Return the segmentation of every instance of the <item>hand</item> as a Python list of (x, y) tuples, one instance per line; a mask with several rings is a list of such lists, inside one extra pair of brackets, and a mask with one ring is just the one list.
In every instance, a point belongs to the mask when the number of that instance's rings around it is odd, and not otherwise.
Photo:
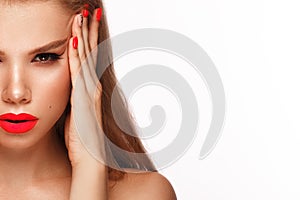
[(101, 101), (102, 87), (95, 72), (97, 60), (97, 47), (99, 23), (99, 13), (95, 10), (90, 24), (90, 28), (88, 28), (88, 20), (87, 16), (77, 15), (74, 18), (72, 28), (72, 37), (69, 42), (68, 53), (72, 87), (70, 102), (71, 102), (71, 111), (66, 120), (65, 127), (65, 141), (72, 167), (75, 168), (82, 164), (92, 160), (96, 161), (82, 143), (86, 139), (93, 141), (97, 140), (94, 146), (103, 146), (99, 140), (99, 130), (102, 130)]

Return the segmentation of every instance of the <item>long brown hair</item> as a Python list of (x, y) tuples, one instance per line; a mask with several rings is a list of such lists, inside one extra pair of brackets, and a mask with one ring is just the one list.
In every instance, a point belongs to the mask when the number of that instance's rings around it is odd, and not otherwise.
[[(136, 126), (137, 125), (131, 113), (125, 96), (120, 87), (118, 86), (113, 64), (112, 47), (111, 47), (108, 24), (102, 0), (56, 0), (71, 14), (75, 14), (80, 13), (88, 4), (89, 18), (91, 18), (91, 13), (97, 8), (102, 8), (103, 14), (100, 22), (98, 38), (98, 44), (106, 40), (105, 47), (101, 50), (102, 54), (98, 56), (98, 64), (101, 66), (106, 66), (102, 63), (111, 63), (105, 70), (99, 80), (102, 85), (102, 98), (101, 96), (102, 111), (103, 131), (113, 144), (126, 151), (137, 153), (147, 153), (141, 141), (138, 137)], [(156, 171), (156, 170), (151, 160), (147, 156), (142, 161), (137, 159), (133, 156), (129, 156), (125, 154), (122, 156), (115, 156), (115, 159), (120, 167), (125, 168), (136, 168), (137, 165), (139, 169), (146, 169), (149, 171)], [(66, 116), (70, 111), (70, 104), (69, 102), (63, 114), (57, 122), (54, 127), (61, 140), (64, 141), (64, 125)], [(124, 177), (125, 172), (120, 170), (114, 169), (108, 166), (109, 180), (118, 180)], [(122, 121), (122, 129), (120, 129), (114, 119), (111, 105), (112, 101), (112, 95), (114, 92), (114, 104), (113, 102), (114, 109), (118, 111), (118, 120)], [(6, 0), (6, 2), (10, 4), (15, 2), (28, 3), (35, 1), (50, 1), (48, 0)], [(123, 130), (130, 131), (130, 134), (125, 133)]]

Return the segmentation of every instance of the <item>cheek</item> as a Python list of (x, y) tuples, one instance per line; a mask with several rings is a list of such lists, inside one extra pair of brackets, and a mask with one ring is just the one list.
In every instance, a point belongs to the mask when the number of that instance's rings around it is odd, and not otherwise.
[(60, 116), (64, 110), (69, 100), (70, 90), (71, 85), (68, 65), (62, 66), (53, 70), (46, 70), (42, 72), (44, 73), (39, 72), (39, 76), (44, 78), (35, 78), (35, 87), (33, 91), (33, 100), (37, 99), (35, 100), (41, 105), (37, 105), (43, 112), (47, 112), (48, 114), (52, 113), (52, 117), (56, 118)]

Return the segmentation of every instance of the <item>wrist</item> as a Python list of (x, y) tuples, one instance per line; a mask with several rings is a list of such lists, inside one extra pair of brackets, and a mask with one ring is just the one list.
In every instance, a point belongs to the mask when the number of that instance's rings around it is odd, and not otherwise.
[(86, 160), (86, 162), (83, 162), (73, 167), (72, 168), (72, 178), (71, 185), (70, 198), (71, 200), (84, 199), (99, 199), (100, 195), (101, 196), (105, 197), (101, 199), (107, 199), (107, 185), (108, 177), (107, 168), (99, 162), (95, 160)]
[(81, 161), (76, 163), (72, 165), (72, 171), (75, 172), (89, 171), (96, 172), (94, 171), (98, 172), (96, 171), (102, 172), (106, 171), (106, 166), (101, 162), (97, 160), (92, 157), (87, 157), (83, 159), (81, 159)]

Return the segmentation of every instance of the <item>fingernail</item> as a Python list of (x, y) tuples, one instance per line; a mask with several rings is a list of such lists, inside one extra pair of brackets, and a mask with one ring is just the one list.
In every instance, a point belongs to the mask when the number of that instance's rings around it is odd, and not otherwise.
[(77, 17), (77, 21), (79, 26), (81, 27), (83, 23), (83, 17), (80, 13)]
[(102, 8), (98, 8), (97, 10), (96, 17), (97, 21), (100, 21), (102, 16)]
[(78, 38), (76, 35), (73, 39), (73, 48), (76, 49), (78, 48)]
[(84, 9), (82, 13), (83, 17), (88, 17), (89, 13), (87, 9)]

